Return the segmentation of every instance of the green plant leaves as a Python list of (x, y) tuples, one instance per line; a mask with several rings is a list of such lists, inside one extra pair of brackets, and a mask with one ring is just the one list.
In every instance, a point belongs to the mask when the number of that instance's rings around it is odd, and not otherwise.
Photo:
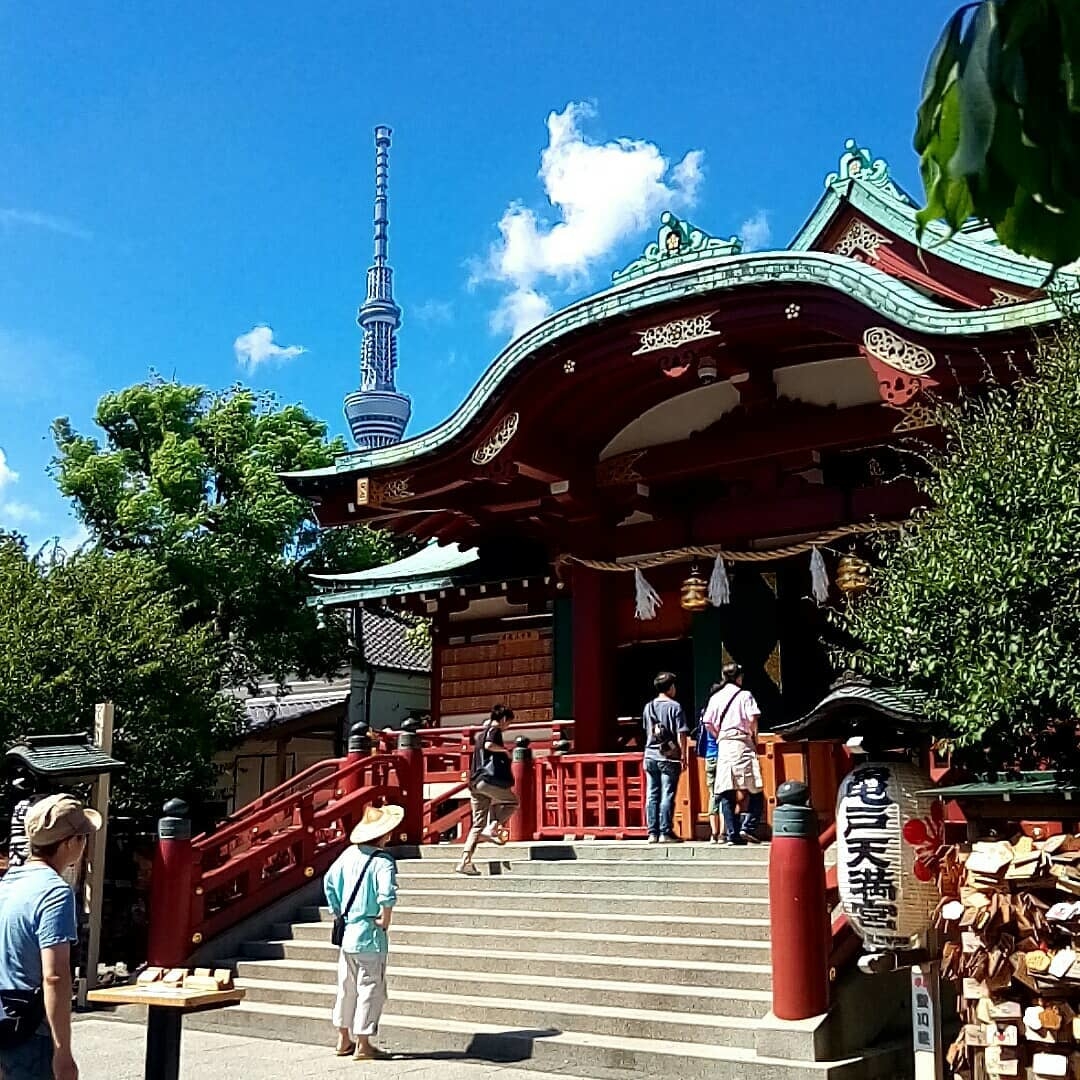
[(1076, 721), (1080, 714), (1080, 430), (1080, 326), (1070, 319), (1033, 357), (1034, 375), (1009, 388), (988, 385), (958, 404), (941, 403), (936, 407), (948, 448), (929, 457), (931, 469), (923, 484), (929, 508), (903, 534), (881, 541), (873, 589), (840, 619), (857, 644), (841, 656), (844, 662), (882, 681), (925, 690), (938, 735), (952, 740), (961, 759), (985, 769), (1053, 761), (1063, 767), (1080, 766)]
[(1058, 267), (1080, 258), (1080, 5), (1074, 0), (982, 0), (959, 9), (950, 20), (935, 47), (927, 69), (914, 140), (928, 202), (917, 218), (921, 237), (930, 221), (943, 220), (953, 233), (971, 216), (987, 219), (1004, 245)]

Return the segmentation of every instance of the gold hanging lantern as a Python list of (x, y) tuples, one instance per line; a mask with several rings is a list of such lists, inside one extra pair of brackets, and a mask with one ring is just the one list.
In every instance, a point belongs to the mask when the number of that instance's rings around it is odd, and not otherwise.
[(836, 585), (846, 597), (850, 598), (865, 591), (870, 586), (870, 566), (866, 561), (855, 555), (845, 555), (839, 561), (836, 574)]
[(698, 566), (694, 565), (689, 576), (681, 585), (680, 602), (682, 608), (687, 611), (694, 612), (703, 611), (709, 606), (708, 593), (708, 584), (699, 571)]

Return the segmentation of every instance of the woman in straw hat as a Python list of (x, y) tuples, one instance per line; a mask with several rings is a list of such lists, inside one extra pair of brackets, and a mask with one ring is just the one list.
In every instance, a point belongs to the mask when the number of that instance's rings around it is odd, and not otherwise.
[(384, 1053), (372, 1044), (386, 999), (387, 934), (396, 897), (396, 868), (393, 858), (382, 849), (404, 817), (404, 808), (394, 805), (379, 807), (369, 806), (350, 834), (350, 845), (327, 871), (324, 880), (325, 895), (336, 921), (335, 937), (340, 934), (337, 995), (333, 1011), (333, 1023), (338, 1030), (337, 1054), (362, 1060), (383, 1057)]

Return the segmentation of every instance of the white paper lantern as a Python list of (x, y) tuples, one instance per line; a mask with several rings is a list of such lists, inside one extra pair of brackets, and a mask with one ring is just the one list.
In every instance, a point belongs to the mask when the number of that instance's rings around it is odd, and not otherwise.
[(941, 800), (916, 797), (915, 792), (931, 787), (930, 777), (909, 763), (869, 763), (858, 767), (841, 782), (837, 805), (837, 876), (841, 905), (851, 925), (869, 947), (885, 950), (915, 947), (930, 925), (931, 915), (939, 900), (932, 860), (943, 839)]

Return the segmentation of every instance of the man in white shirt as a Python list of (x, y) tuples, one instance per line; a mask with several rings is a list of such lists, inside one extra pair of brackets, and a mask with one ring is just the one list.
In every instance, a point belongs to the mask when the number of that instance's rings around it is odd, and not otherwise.
[[(723, 670), (723, 685), (710, 699), (702, 720), (717, 741), (717, 767), (714, 794), (720, 798), (727, 843), (736, 845), (761, 842), (757, 832), (764, 807), (763, 782), (756, 747), (760, 710), (752, 694), (742, 686), (743, 672), (739, 664), (727, 664)], [(746, 811), (740, 822), (736, 807), (740, 798), (745, 799)]]

